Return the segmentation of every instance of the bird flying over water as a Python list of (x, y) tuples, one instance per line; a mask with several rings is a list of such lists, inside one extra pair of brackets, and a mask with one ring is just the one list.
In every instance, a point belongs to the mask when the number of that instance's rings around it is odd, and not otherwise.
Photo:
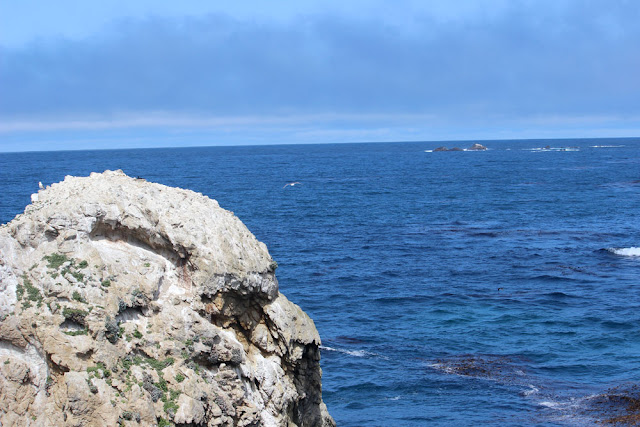
[(288, 183), (283, 186), (283, 188), (286, 188), (287, 186), (291, 186), (293, 187), (295, 185), (302, 184), (299, 182), (290, 182), (292, 183)]

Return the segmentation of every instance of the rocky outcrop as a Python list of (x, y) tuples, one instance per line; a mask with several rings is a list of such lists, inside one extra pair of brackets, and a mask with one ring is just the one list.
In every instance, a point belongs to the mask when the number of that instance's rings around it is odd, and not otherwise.
[(321, 397), (320, 339), (312, 320), (279, 292), (275, 272), (277, 266), (266, 249), (232, 213), (219, 207), (217, 202), (200, 194), (131, 178), (118, 170), (83, 178), (70, 177), (32, 196), (33, 203), (10, 223), (0, 227), (0, 425), (100, 426), (111, 425), (275, 426), (334, 426)]
[(457, 147), (450, 148), (450, 149), (444, 146), (438, 147), (433, 150), (435, 152), (457, 151), (483, 151), (487, 150), (487, 148), (480, 144), (476, 143), (467, 149), (464, 149)]

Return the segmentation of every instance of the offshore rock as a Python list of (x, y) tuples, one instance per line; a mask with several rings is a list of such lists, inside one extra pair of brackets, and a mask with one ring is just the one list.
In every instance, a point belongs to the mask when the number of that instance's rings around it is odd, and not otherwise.
[(0, 228), (0, 425), (96, 426), (115, 425), (274, 426), (335, 426), (321, 398), (320, 338), (312, 321), (302, 310), (279, 293), (274, 263), (267, 250), (232, 213), (219, 207), (217, 202), (197, 193), (130, 178), (120, 171), (108, 171), (83, 178), (71, 177), (38, 192), (24, 213)]
[(458, 147), (454, 147), (450, 149), (444, 146), (438, 147), (433, 150), (435, 152), (459, 151), (483, 151), (487, 150), (487, 148), (480, 144), (476, 143), (467, 149), (463, 149)]

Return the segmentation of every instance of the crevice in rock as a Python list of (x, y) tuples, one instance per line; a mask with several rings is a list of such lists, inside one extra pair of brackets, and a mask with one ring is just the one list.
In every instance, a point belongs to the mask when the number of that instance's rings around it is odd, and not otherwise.
[(142, 308), (138, 306), (133, 307), (128, 307), (123, 310), (117, 314), (116, 318), (116, 322), (121, 323), (121, 322), (136, 321), (140, 319), (141, 317), (145, 317)]
[(68, 331), (77, 331), (84, 330), (85, 326), (82, 324), (71, 319), (66, 319), (63, 323), (59, 325), (60, 329), (62, 329)]
[(84, 361), (90, 360), (94, 352), (94, 350), (92, 349), (90, 349), (84, 353), (76, 353), (76, 356), (80, 359)]
[(45, 358), (46, 362), (48, 368), (50, 373), (54, 375), (62, 375), (65, 373), (70, 371), (71, 370), (67, 367), (62, 365), (60, 365), (54, 362), (49, 354), (46, 354)]
[(170, 261), (177, 268), (194, 268), (193, 264), (188, 261), (191, 255), (187, 249), (180, 245), (174, 245), (167, 237), (143, 228), (130, 228), (125, 226), (118, 222), (112, 224), (102, 221), (97, 221), (93, 229), (89, 235), (90, 239), (95, 241), (104, 239), (115, 242), (120, 241), (128, 244), (159, 255)]

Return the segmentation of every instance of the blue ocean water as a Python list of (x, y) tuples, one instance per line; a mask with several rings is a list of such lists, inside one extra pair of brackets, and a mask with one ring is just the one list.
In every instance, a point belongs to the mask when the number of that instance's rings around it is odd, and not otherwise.
[(324, 400), (339, 426), (508, 425), (590, 425), (605, 418), (597, 404), (608, 390), (640, 382), (640, 215), (640, 143), (640, 139), (485, 141), (488, 152), (429, 152), (443, 143), (398, 143), (189, 148), (0, 154), (0, 223), (8, 222), (26, 206), (39, 181), (46, 185), (62, 180), (65, 175), (83, 175), (107, 169), (123, 169), (128, 175), (201, 192), (219, 201), (221, 206), (234, 212), (269, 249), (278, 264), (280, 290), (312, 316), (323, 340), (322, 360)]

